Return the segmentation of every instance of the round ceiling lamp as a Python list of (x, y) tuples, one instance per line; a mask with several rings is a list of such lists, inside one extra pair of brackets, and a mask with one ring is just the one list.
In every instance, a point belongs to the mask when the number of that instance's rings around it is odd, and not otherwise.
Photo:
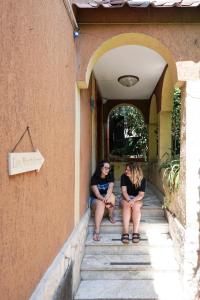
[(132, 75), (123, 75), (125, 76), (121, 76), (118, 78), (118, 82), (122, 85), (128, 87), (134, 86), (139, 80), (139, 77)]

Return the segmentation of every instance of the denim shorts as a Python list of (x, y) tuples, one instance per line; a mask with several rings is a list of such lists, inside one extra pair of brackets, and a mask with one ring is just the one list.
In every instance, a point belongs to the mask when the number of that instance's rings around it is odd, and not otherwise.
[(92, 196), (90, 196), (89, 201), (89, 207), (92, 207), (92, 205), (94, 202), (96, 198)]
[[(90, 196), (89, 201), (89, 207), (93, 207), (92, 206), (94, 202), (97, 198), (93, 196)], [(106, 194), (102, 194), (102, 195), (104, 198)]]

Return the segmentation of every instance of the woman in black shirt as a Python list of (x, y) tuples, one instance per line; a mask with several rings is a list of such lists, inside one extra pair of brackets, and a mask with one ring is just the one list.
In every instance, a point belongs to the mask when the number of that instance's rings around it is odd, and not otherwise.
[(141, 216), (142, 199), (143, 199), (145, 193), (146, 181), (143, 175), (142, 169), (140, 167), (137, 163), (130, 163), (126, 165), (125, 173), (121, 177), (122, 204), (123, 212), (122, 211), (123, 223), (123, 231), (121, 239), (123, 243), (129, 243), (129, 224), (132, 216), (133, 226), (132, 243), (136, 243), (140, 241), (139, 227)]
[(91, 195), (92, 201), (91, 205), (95, 220), (95, 227), (93, 236), (93, 240), (95, 241), (99, 241), (100, 239), (99, 233), (100, 231), (100, 225), (102, 220), (105, 213), (108, 213), (108, 217), (111, 223), (115, 223), (115, 221), (113, 217), (113, 211), (115, 203), (115, 197), (113, 193), (114, 182), (114, 178), (112, 174), (110, 172), (110, 166), (109, 162), (105, 161), (101, 161), (97, 167), (97, 168), (91, 179)]

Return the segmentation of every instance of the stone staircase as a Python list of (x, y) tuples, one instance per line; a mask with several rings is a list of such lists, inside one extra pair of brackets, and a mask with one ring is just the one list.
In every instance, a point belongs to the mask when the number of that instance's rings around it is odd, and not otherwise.
[[(117, 222), (112, 225), (108, 220), (104, 219), (101, 226), (101, 241), (97, 242), (93, 241), (93, 219), (90, 220), (88, 231), (88, 235), (85, 246), (85, 255), (82, 262), (81, 269), (81, 282), (74, 299), (77, 300), (117, 300), (121, 299), (144, 300), (184, 300), (179, 280), (178, 266), (174, 258), (172, 241), (168, 232), (168, 224), (165, 219), (161, 204), (158, 199), (148, 187), (145, 194), (144, 205), (142, 211), (142, 218), (140, 226), (141, 240), (138, 244), (134, 244), (130, 241), (128, 245), (122, 244), (120, 240), (122, 230), (121, 211), (118, 204), (120, 198), (117, 197), (115, 212), (115, 218)], [(115, 188), (115, 194), (119, 194), (119, 183)], [(129, 233), (132, 233), (131, 228), (132, 224), (130, 224), (130, 229)]]

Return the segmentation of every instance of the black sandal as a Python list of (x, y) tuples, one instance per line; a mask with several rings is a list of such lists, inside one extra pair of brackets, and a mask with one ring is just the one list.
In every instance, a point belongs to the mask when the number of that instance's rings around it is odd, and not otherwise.
[(121, 242), (125, 244), (128, 244), (129, 242), (129, 234), (122, 234), (121, 237)]
[(113, 216), (109, 215), (108, 218), (108, 219), (112, 224), (116, 223), (115, 218), (114, 220)]
[(132, 236), (132, 242), (134, 243), (138, 243), (140, 240), (140, 234), (138, 233), (133, 233)]

